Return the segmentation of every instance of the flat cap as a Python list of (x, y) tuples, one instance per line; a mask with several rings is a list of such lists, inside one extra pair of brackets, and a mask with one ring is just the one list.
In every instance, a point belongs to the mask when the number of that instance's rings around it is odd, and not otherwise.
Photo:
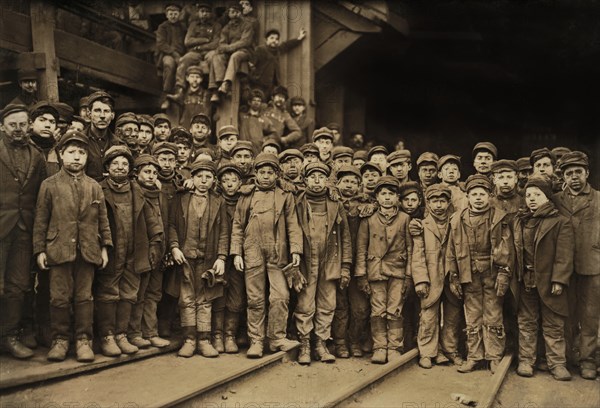
[(211, 121), (210, 117), (205, 114), (202, 113), (198, 113), (191, 118), (190, 123), (190, 127), (195, 123), (202, 123), (210, 127), (212, 122)]
[(203, 72), (200, 66), (196, 65), (191, 65), (186, 69), (185, 74), (186, 76), (192, 74), (203, 75)]
[(317, 146), (313, 143), (307, 143), (302, 146), (301, 146), (299, 150), (306, 156), (308, 154), (312, 154), (318, 156), (319, 156), (319, 150)]
[(272, 28), (270, 29), (268, 29), (265, 33), (265, 38), (269, 37), (271, 35), (275, 34), (279, 36), (280, 36), (280, 31), (278, 29)]
[(325, 137), (330, 139), (333, 140), (333, 135), (330, 129), (326, 127), (320, 127), (322, 128), (316, 129), (313, 133), (312, 138), (313, 142), (320, 138)]
[(516, 160), (517, 167), (517, 171), (522, 172), (520, 171), (525, 171), (533, 169), (532, 168), (532, 166), (530, 162), (530, 158), (528, 157), (522, 157)]
[(365, 162), (365, 163), (361, 165), (360, 170), (361, 175), (363, 174), (368, 170), (372, 170), (377, 172), (381, 175), (384, 174), (380, 166), (375, 163), (369, 162)]
[(234, 135), (239, 137), (239, 133), (238, 128), (232, 125), (226, 125), (221, 127), (220, 127), (217, 133), (217, 138), (220, 139), (223, 137), (227, 136)]
[(17, 74), (18, 78), (18, 81), (33, 80), (37, 80), (37, 73), (36, 69), (19, 69)]
[(165, 153), (172, 154), (176, 156), (177, 156), (178, 152), (178, 148), (177, 148), (176, 144), (175, 144), (171, 142), (160, 142), (154, 144), (152, 150), (152, 154), (155, 156), (159, 156), (157, 155)]
[(272, 94), (273, 96), (278, 95), (282, 95), (287, 99), (289, 95), (288, 93), (288, 89), (286, 87), (282, 86), (277, 86), (273, 89)]
[(106, 92), (102, 91), (97, 91), (95, 92), (94, 92), (88, 96), (88, 107), (92, 107), (93, 103), (98, 100), (105, 99), (105, 98), (109, 100), (110, 102), (111, 107), (114, 107), (114, 103), (115, 103), (114, 99), (111, 95)]
[(186, 144), (192, 147), (193, 143), (193, 137), (189, 131), (185, 128), (181, 126), (177, 126), (172, 129), (170, 136), (168, 140), (176, 144)]
[(402, 198), (412, 193), (416, 193), (417, 195), (421, 196), (422, 192), (421, 188), (418, 182), (414, 181), (407, 181), (409, 182), (402, 183), (400, 186), (399, 194), (401, 198)]
[(221, 160), (217, 168), (217, 177), (222, 177), (224, 173), (231, 172), (235, 172), (241, 179), (242, 175), (242, 172), (240, 168), (229, 160)]
[(580, 151), (574, 151), (564, 154), (560, 161), (560, 169), (564, 169), (570, 166), (581, 166), (587, 168), (589, 167), (589, 161), (588, 156), (584, 153)]
[(368, 151), (367, 157), (369, 161), (374, 154), (383, 154), (387, 157), (389, 152), (388, 151), (386, 147), (381, 145), (378, 145), (373, 147)]
[(146, 165), (152, 165), (156, 167), (156, 169), (160, 171), (160, 166), (156, 158), (153, 156), (149, 154), (143, 153), (145, 154), (140, 154), (134, 161), (134, 168), (138, 169)]
[(503, 160), (498, 160), (493, 162), (491, 166), (491, 169), (492, 173), (496, 173), (506, 171), (513, 171), (517, 172), (518, 171), (518, 167), (516, 161), (512, 160), (502, 159)]
[(170, 2), (166, 4), (165, 3), (164, 9), (167, 10), (174, 9), (172, 10), (177, 10), (181, 11), (182, 10), (182, 6), (178, 3)]
[(344, 157), (348, 157), (352, 159), (354, 155), (354, 151), (350, 148), (345, 146), (334, 146), (331, 152), (331, 157), (334, 161), (337, 158)]
[(564, 154), (571, 152), (571, 149), (570, 149), (566, 147), (556, 147), (550, 150), (555, 156), (557, 159), (557, 160), (561, 158)]
[(486, 189), (488, 192), (492, 190), (492, 184), (488, 177), (484, 175), (479, 174), (475, 174), (468, 177), (465, 183), (465, 188), (467, 192), (474, 188), (480, 187)]
[(460, 169), (461, 163), (461, 159), (459, 156), (448, 154), (450, 155), (445, 155), (440, 158), (437, 163), (438, 172), (445, 164), (450, 163), (455, 163)]
[(477, 152), (482, 150), (491, 153), (494, 158), (498, 158), (498, 152), (496, 147), (493, 143), (489, 142), (478, 142), (474, 147), (472, 152), (474, 157), (477, 153)]
[(119, 127), (129, 123), (133, 123), (139, 125), (138, 118), (133, 112), (126, 112), (118, 116), (114, 126)]
[(290, 99), (290, 105), (301, 105), (306, 106), (306, 102), (303, 97), (297, 96), (295, 96)]
[(327, 178), (331, 174), (331, 170), (330, 167), (323, 163), (319, 161), (318, 161), (307, 164), (304, 169), (304, 176), (307, 177), (311, 174), (316, 172), (320, 172), (326, 176)]
[(549, 200), (553, 196), (552, 181), (547, 175), (536, 174), (529, 177), (526, 184), (525, 189), (532, 187), (536, 187), (540, 189), (546, 196)]
[(241, 142), (239, 139), (233, 147), (230, 152), (231, 156), (232, 156), (237, 152), (243, 150), (249, 150), (252, 154), (253, 155), (255, 154), (254, 149), (252, 142), (243, 140)]
[(431, 185), (426, 189), (425, 194), (426, 199), (430, 199), (434, 197), (438, 197), (443, 196), (447, 197), (450, 201), (452, 195), (451, 191), (446, 185), (438, 183), (436, 183)]
[(203, 9), (207, 9), (212, 11), (212, 6), (210, 4), (206, 3), (198, 3), (197, 6), (198, 10)]
[(62, 136), (57, 145), (58, 149), (62, 148), (68, 144), (73, 142), (77, 142), (83, 144), (87, 146), (89, 144), (89, 140), (86, 134), (82, 132), (75, 130), (69, 130)]
[(52, 115), (58, 122), (60, 114), (54, 105), (47, 101), (43, 100), (33, 105), (29, 110), (30, 114), (30, 118), (32, 122), (39, 116), (43, 115), (47, 113)]
[(335, 130), (339, 131), (341, 130), (341, 126), (338, 123), (334, 122), (330, 122), (326, 127), (331, 130)]
[(278, 172), (279, 168), (279, 162), (276, 156), (273, 154), (261, 152), (256, 157), (254, 165), (254, 168), (257, 169), (264, 166), (270, 166), (277, 170)]
[(154, 128), (154, 121), (152, 117), (148, 115), (144, 114), (140, 115), (138, 115), (138, 122), (140, 126), (143, 125), (145, 125), (151, 127), (153, 130)]
[(250, 101), (255, 98), (260, 98), (261, 102), (265, 100), (265, 95), (263, 91), (259, 89), (252, 89), (248, 97), (248, 101)]
[(345, 176), (350, 175), (357, 176), (355, 177), (361, 178), (361, 174), (359, 170), (356, 166), (352, 165), (342, 165), (338, 170), (336, 174), (336, 177), (338, 180)]
[(417, 166), (419, 166), (424, 163), (433, 163), (436, 167), (437, 169), (437, 164), (439, 160), (439, 159), (438, 155), (432, 152), (423, 152), (418, 158), (416, 162)]
[(285, 150), (279, 154), (278, 158), (280, 163), (283, 163), (290, 159), (295, 158), (297, 158), (301, 160), (301, 161), (304, 160), (304, 156), (300, 150), (296, 149), (287, 149)]
[(264, 140), (262, 144), (262, 149), (267, 146), (272, 146), (276, 147), (278, 152), (281, 151), (281, 145), (277, 138), (273, 137), (269, 137), (265, 139)]
[(353, 155), (353, 160), (360, 159), (364, 161), (367, 161), (367, 156), (368, 152), (365, 150), (357, 150)]
[(70, 122), (74, 113), (74, 109), (69, 104), (62, 102), (57, 102), (53, 103), (54, 108), (58, 111), (59, 115), (59, 120), (67, 122)]
[(196, 159), (192, 164), (190, 168), (190, 173), (193, 175), (199, 171), (203, 170), (212, 172), (212, 173), (216, 175), (216, 165), (212, 160), (204, 159)]
[(231, 2), (227, 4), (227, 9), (233, 9), (237, 10), (241, 12), (242, 10), (242, 8), (240, 4), (236, 2)]
[(546, 157), (550, 158), (552, 164), (556, 164), (556, 156), (546, 147), (542, 147), (544, 148), (537, 149), (532, 151), (530, 157), (530, 163), (533, 165), (538, 161), (543, 158)]
[(374, 192), (377, 193), (381, 188), (386, 187), (398, 192), (400, 189), (400, 184), (398, 180), (394, 177), (392, 176), (383, 176), (378, 179), (378, 180), (374, 188)]
[(80, 98), (79, 103), (79, 109), (90, 106), (89, 105), (89, 98), (88, 96), (84, 96)]
[(407, 161), (410, 163), (411, 159), (411, 152), (408, 150), (404, 149), (402, 150), (398, 150), (394, 151), (388, 155), (386, 159), (389, 165), (390, 165), (402, 162)]
[(154, 124), (155, 126), (162, 122), (167, 122), (171, 127), (171, 121), (167, 115), (163, 113), (158, 113), (153, 116)]
[(108, 166), (116, 157), (123, 156), (128, 160), (131, 170), (133, 167), (134, 163), (132, 154), (129, 148), (125, 145), (113, 145), (106, 151), (103, 158), (103, 162), (104, 166)]
[(22, 104), (7, 104), (2, 110), (0, 116), (1, 114), (1, 120), (3, 120), (8, 116), (15, 113), (20, 112), (24, 112), (29, 113), (27, 106)]
[(202, 147), (204, 148), (200, 148), (195, 151), (196, 155), (196, 159), (194, 160), (201, 160), (203, 156), (209, 156), (213, 162), (216, 158), (215, 152), (212, 148), (208, 147)]

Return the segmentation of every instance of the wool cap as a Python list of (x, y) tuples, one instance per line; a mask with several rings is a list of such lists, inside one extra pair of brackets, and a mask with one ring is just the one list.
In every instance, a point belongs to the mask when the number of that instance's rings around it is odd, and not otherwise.
[(36, 69), (19, 69), (17, 74), (18, 76), (18, 81), (33, 80), (37, 80), (37, 73)]
[(406, 161), (410, 163), (411, 159), (411, 153), (409, 150), (403, 149), (402, 150), (398, 150), (394, 151), (388, 155), (386, 159), (389, 165), (391, 165)]
[(492, 184), (490, 180), (487, 176), (479, 174), (475, 174), (468, 177), (465, 183), (465, 188), (467, 192), (474, 188), (480, 187), (485, 189), (489, 192), (492, 191)]
[(129, 123), (133, 123), (137, 125), (139, 125), (138, 118), (133, 112), (126, 112), (118, 116), (114, 126), (119, 127)]
[(200, 66), (196, 65), (191, 65), (186, 69), (185, 74), (186, 76), (192, 74), (196, 74), (202, 76), (203, 74), (203, 72)]
[(529, 157), (522, 157), (516, 160), (517, 168), (519, 172), (523, 171), (532, 170), (532, 168)]
[(368, 152), (365, 150), (357, 150), (353, 155), (353, 160), (359, 159), (365, 161), (366, 163)]
[(105, 167), (109, 166), (113, 159), (120, 156), (124, 156), (128, 160), (131, 170), (134, 165), (133, 157), (131, 152), (129, 148), (125, 145), (112, 145), (105, 153), (103, 159), (103, 164)]
[(399, 193), (401, 198), (402, 198), (412, 193), (416, 193), (417, 195), (421, 196), (422, 192), (421, 188), (418, 182), (414, 181), (410, 181), (403, 183), (400, 185), (400, 189)]
[(299, 158), (302, 162), (304, 159), (304, 155), (297, 149), (287, 149), (285, 150), (279, 154), (278, 158), (280, 163), (283, 163), (290, 159), (295, 158)]
[(277, 172), (279, 169), (279, 162), (276, 155), (271, 154), (262, 152), (257, 155), (255, 160), (254, 167), (255, 169), (259, 169), (260, 167), (267, 166), (267, 165), (273, 167)]
[(233, 157), (235, 153), (241, 150), (249, 150), (252, 154), (253, 155), (255, 154), (254, 149), (252, 142), (243, 140), (245, 141), (237, 141), (236, 143), (230, 151), (230, 155)]
[(138, 122), (140, 126), (142, 125), (146, 125), (154, 129), (154, 121), (151, 116), (143, 114), (144, 115), (138, 115)]
[(372, 170), (378, 172), (380, 176), (384, 174), (381, 168), (378, 164), (370, 162), (365, 162), (365, 163), (361, 165), (360, 170), (361, 175), (365, 173), (368, 170)]
[(89, 142), (89, 139), (85, 133), (75, 130), (68, 130), (62, 137), (59, 141), (57, 145), (58, 149), (61, 149), (69, 143), (72, 142), (78, 142), (88, 146)]
[(587, 168), (589, 167), (589, 161), (588, 156), (584, 153), (580, 151), (572, 151), (563, 155), (560, 161), (560, 165), (561, 171), (570, 166), (581, 166)]
[(326, 176), (326, 177), (330, 177), (331, 171), (330, 167), (323, 163), (319, 161), (316, 162), (313, 162), (306, 165), (304, 169), (304, 176), (307, 177), (311, 174), (316, 172), (320, 172)]
[(480, 151), (486, 151), (490, 153), (491, 153), (494, 158), (494, 159), (498, 157), (498, 151), (496, 147), (493, 143), (489, 142), (478, 142), (474, 147), (472, 152), (474, 157)]
[(178, 152), (178, 148), (177, 148), (176, 144), (175, 144), (171, 142), (160, 142), (154, 144), (152, 150), (152, 154), (155, 156), (159, 156), (157, 155), (165, 153), (172, 154), (176, 156), (177, 156)]
[(193, 137), (189, 131), (185, 128), (181, 126), (177, 126), (172, 129), (170, 136), (168, 140), (176, 144), (185, 144), (191, 147), (193, 144)]
[(265, 101), (265, 95), (263, 91), (259, 89), (253, 89), (250, 93), (248, 97), (248, 101), (250, 101), (255, 98), (259, 98), (262, 100), (260, 101)]
[(154, 165), (159, 172), (161, 168), (156, 158), (149, 154), (147, 154), (143, 153), (145, 154), (140, 154), (134, 161), (134, 166), (136, 169), (140, 169), (142, 167), (146, 165)]
[(437, 167), (437, 162), (438, 164), (439, 159), (438, 155), (432, 152), (423, 152), (418, 158), (416, 162), (417, 166), (420, 166), (425, 163), (431, 163)]
[(111, 95), (106, 92), (102, 91), (96, 91), (88, 96), (88, 107), (90, 107), (91, 108), (94, 102), (105, 98), (109, 99), (111, 107), (115, 108), (114, 107), (114, 103), (115, 103), (114, 99)]
[(229, 160), (222, 160), (219, 164), (217, 168), (217, 177), (221, 178), (225, 173), (230, 172), (235, 172), (241, 179), (242, 175), (242, 172), (240, 168)]
[(388, 151), (386, 147), (381, 145), (379, 145), (372, 147), (368, 152), (367, 157), (369, 161), (373, 155), (376, 154), (384, 154), (387, 158), (388, 154)]
[(354, 154), (354, 150), (350, 148), (345, 146), (336, 146), (332, 149), (331, 156), (332, 160), (343, 157), (348, 157), (352, 159)]
[(550, 158), (552, 164), (556, 164), (556, 156), (546, 147), (542, 147), (544, 148), (537, 149), (532, 151), (530, 157), (530, 162), (532, 166), (538, 161), (543, 158), (546, 157)]
[(450, 200), (452, 195), (451, 191), (446, 185), (438, 183), (430, 185), (427, 189), (426, 188), (425, 195), (426, 199), (430, 199), (434, 197), (437, 197), (444, 196)]
[(381, 188), (386, 187), (398, 192), (400, 188), (400, 184), (399, 182), (395, 177), (391, 176), (383, 176), (378, 179), (378, 180), (374, 188), (374, 192), (377, 193)]
[(54, 117), (55, 121), (58, 122), (60, 114), (54, 105), (47, 101), (43, 100), (33, 105), (30, 109), (30, 114), (29, 116), (32, 122), (38, 117), (48, 113)]
[(437, 163), (438, 172), (445, 164), (450, 163), (455, 163), (459, 168), (460, 170), (461, 163), (461, 159), (459, 156), (448, 154), (450, 155), (445, 155), (440, 158)]
[(2, 109), (1, 114), (1, 119), (2, 121), (8, 116), (12, 114), (20, 112), (24, 112), (29, 113), (29, 112), (26, 105), (21, 104), (8, 104)]
[(269, 137), (265, 139), (264, 140), (262, 144), (261, 150), (265, 148), (267, 146), (272, 146), (276, 147), (278, 152), (282, 151), (281, 150), (281, 145), (277, 138), (273, 137)]
[(564, 154), (571, 152), (571, 149), (570, 149), (566, 147), (556, 147), (550, 150), (555, 156), (557, 159), (557, 160), (561, 158)]
[(306, 102), (303, 97), (297, 96), (295, 96), (290, 99), (290, 104), (291, 106), (296, 105), (301, 105), (306, 106)]
[(223, 137), (227, 136), (234, 135), (239, 137), (239, 132), (237, 128), (235, 126), (231, 125), (226, 125), (219, 128), (219, 129), (217, 133), (217, 137), (219, 140)]
[(359, 178), (360, 181), (361, 177), (361, 174), (359, 170), (356, 166), (352, 165), (342, 165), (335, 175), (338, 180), (345, 176), (350, 175), (352, 175)]
[(154, 126), (156, 126), (160, 123), (165, 122), (169, 124), (169, 127), (171, 127), (171, 121), (167, 115), (163, 113), (158, 113), (153, 116), (154, 124)]
[(201, 113), (200, 113), (193, 116), (190, 121), (190, 127), (195, 123), (202, 123), (209, 127), (210, 127), (212, 122), (211, 121), (210, 117), (205, 114)]
[(282, 86), (277, 86), (273, 89), (272, 94), (272, 96), (278, 95), (282, 95), (286, 98), (284, 99), (288, 99), (289, 96), (287, 88)]
[(517, 172), (518, 171), (518, 167), (516, 161), (512, 160), (502, 159), (503, 160), (499, 160), (492, 163), (491, 168), (492, 173), (497, 173), (505, 171), (513, 171)]
[(211, 160), (205, 159), (198, 159), (200, 160), (195, 160), (192, 164), (190, 170), (191, 174), (193, 175), (199, 171), (204, 170), (209, 171), (216, 175), (216, 167), (215, 163)]
[(312, 138), (313, 142), (314, 142), (320, 138), (325, 137), (330, 139), (333, 140), (333, 135), (330, 129), (326, 127), (322, 127), (318, 129), (316, 129), (313, 133)]
[(540, 189), (545, 195), (549, 200), (553, 196), (552, 181), (548, 176), (542, 175), (537, 175), (537, 174), (529, 177), (525, 187), (525, 190), (530, 187), (536, 187)]

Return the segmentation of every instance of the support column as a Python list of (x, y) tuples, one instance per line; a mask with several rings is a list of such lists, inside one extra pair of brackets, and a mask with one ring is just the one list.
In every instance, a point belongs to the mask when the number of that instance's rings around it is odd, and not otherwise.
[(45, 56), (45, 69), (39, 77), (38, 95), (40, 99), (48, 100), (52, 102), (58, 102), (59, 98), (58, 83), (59, 65), (55, 50), (54, 35), (56, 8), (52, 3), (39, 0), (32, 0), (30, 8), (32, 39), (33, 53), (43, 53)]

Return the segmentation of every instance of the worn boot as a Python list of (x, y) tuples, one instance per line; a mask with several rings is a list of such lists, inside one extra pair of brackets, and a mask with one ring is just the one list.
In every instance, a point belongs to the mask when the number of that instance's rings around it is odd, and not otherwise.
[(388, 347), (387, 328), (387, 323), (385, 318), (376, 316), (371, 318), (371, 330), (373, 342), (373, 355), (370, 362), (377, 364), (385, 364), (387, 361), (387, 351)]
[(46, 358), (50, 361), (65, 361), (69, 346), (69, 340), (62, 338), (55, 338), (49, 351)]
[(225, 314), (224, 329), (225, 333), (224, 348), (226, 353), (238, 353), (239, 350), (236, 341), (236, 334), (238, 330), (239, 320), (239, 313), (231, 312), (227, 310)]
[(151, 341), (140, 336), (136, 336), (128, 339), (130, 343), (131, 344), (135, 346), (139, 349), (144, 349), (149, 347), (152, 345)]
[(197, 349), (198, 353), (204, 357), (211, 358), (218, 357), (219, 353), (213, 346), (210, 341), (211, 336), (210, 332), (200, 332), (196, 334), (198, 339), (197, 342)]
[(34, 353), (31, 349), (26, 346), (20, 341), (18, 336), (19, 332), (18, 328), (20, 323), (23, 304), (22, 299), (12, 299), (3, 297), (1, 304), (2, 308), (2, 312), (0, 314), (0, 324), (2, 343), (2, 349), (12, 354), (14, 358), (23, 359), (32, 357)]
[(264, 346), (262, 340), (251, 340), (250, 346), (247, 352), (247, 357), (250, 358), (261, 358), (263, 355), (263, 350)]
[(116, 357), (121, 355), (121, 350), (117, 345), (115, 341), (114, 335), (117, 304), (113, 302), (108, 303), (102, 302), (95, 302), (96, 314), (96, 321), (98, 333), (101, 338), (100, 343), (102, 354), (109, 357)]
[(219, 353), (224, 353), (225, 351), (223, 335), (224, 328), (225, 314), (225, 310), (221, 310), (217, 311), (213, 310), (211, 321), (212, 325), (212, 347)]
[(572, 377), (570, 373), (565, 366), (561, 365), (555, 367), (550, 370), (555, 380), (560, 381), (570, 381)]
[(523, 362), (519, 362), (517, 370), (517, 374), (522, 377), (532, 377), (534, 373), (533, 365), (528, 363)]
[(133, 354), (139, 351), (138, 347), (130, 343), (126, 334), (128, 330), (133, 304), (129, 302), (120, 300), (117, 304), (116, 315), (116, 331), (115, 340), (118, 346), (124, 354)]
[(335, 362), (335, 356), (329, 352), (325, 341), (317, 338), (315, 344), (315, 349), (316, 359), (321, 362), (330, 363)]
[(309, 365), (311, 362), (311, 358), (310, 339), (307, 335), (306, 337), (302, 337), (300, 340), (300, 349), (298, 357), (298, 363), (301, 365)]
[(467, 359), (457, 370), (458, 372), (463, 373), (467, 373), (471, 372), (475, 370), (479, 362), (475, 360), (473, 360)]
[(432, 367), (432, 359), (429, 357), (420, 357), (419, 362), (418, 361), (419, 366), (425, 369), (431, 369)]
[(10, 353), (14, 357), (20, 359), (26, 359), (32, 357), (34, 354), (33, 350), (30, 349), (21, 343), (17, 335), (13, 334), (7, 336), (2, 339), (2, 349)]
[(103, 337), (102, 336), (100, 344), (101, 350), (103, 355), (110, 357), (116, 357), (121, 356), (122, 352), (115, 340), (115, 336), (111, 334)]
[(597, 376), (597, 369), (595, 363), (596, 362), (587, 361), (583, 361), (580, 365), (580, 376), (584, 379), (591, 380), (595, 380)]
[(187, 326), (183, 328), (183, 341), (182, 346), (178, 352), (178, 356), (188, 358), (192, 357), (195, 353), (196, 349), (196, 334), (194, 326)]
[(461, 353), (455, 352), (457, 353), (450, 353), (448, 354), (448, 358), (452, 363), (453, 364), (457, 366), (461, 366), (464, 362), (464, 360), (460, 354)]
[(166, 347), (170, 345), (170, 341), (162, 338), (158, 336), (153, 336), (148, 339), (147, 339), (151, 344), (153, 347), (162, 348)]
[(31, 326), (28, 326), (23, 328), (20, 334), (20, 340), (22, 344), (28, 348), (33, 349), (37, 349), (38, 345), (35, 335)]
[(449, 363), (450, 361), (441, 350), (438, 350), (437, 356), (435, 358), (435, 363), (438, 365)]
[(114, 336), (114, 339), (118, 347), (124, 355), (125, 354), (134, 354), (138, 352), (139, 350), (140, 349), (136, 346), (130, 343), (125, 333), (121, 333)]
[(354, 357), (363, 357), (363, 352), (360, 345), (361, 344), (353, 343), (350, 346), (350, 352), (353, 358)]
[(339, 340), (335, 340), (334, 345), (335, 343), (335, 355), (340, 358), (349, 358), (350, 354), (346, 344), (346, 341), (343, 339), (337, 339)]
[(81, 338), (77, 339), (76, 344), (76, 357), (77, 361), (82, 362), (92, 362), (95, 358), (91, 343), (91, 341), (87, 337), (83, 336)]
[(490, 370), (493, 375), (497, 370), (501, 360), (497, 359), (493, 360), (490, 360)]
[(286, 352), (291, 350), (300, 345), (298, 341), (288, 339), (284, 337), (284, 338), (269, 341), (269, 347), (272, 352), (282, 351)]

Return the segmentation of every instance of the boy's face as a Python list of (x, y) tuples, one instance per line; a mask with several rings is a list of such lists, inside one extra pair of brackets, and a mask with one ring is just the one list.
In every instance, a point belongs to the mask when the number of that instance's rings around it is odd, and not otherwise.
[(517, 173), (517, 175), (518, 181), (521, 186), (524, 186), (526, 183), (529, 177), (532, 173), (532, 171), (528, 170), (522, 170)]
[(316, 155), (312, 153), (305, 153), (304, 156), (304, 161), (303, 165), (305, 166), (310, 163), (317, 162), (319, 161), (319, 157)]
[(362, 184), (366, 186), (367, 189), (372, 190), (375, 186), (377, 182), (380, 177), (380, 175), (377, 171), (368, 169), (367, 168), (362, 175)]
[(179, 20), (180, 12), (179, 10), (171, 9), (170, 9), (166, 11), (166, 17), (168, 21), (172, 24), (176, 23)]
[(22, 140), (26, 137), (26, 133), (29, 127), (29, 117), (27, 112), (22, 111), (10, 114), (4, 118), (2, 125), (2, 129), (9, 137), (18, 142)]
[(253, 158), (252, 152), (246, 149), (242, 149), (235, 152), (232, 158), (232, 162), (238, 166), (244, 173), (248, 173), (252, 164)]
[(266, 37), (266, 45), (271, 48), (275, 48), (279, 46), (280, 41), (279, 36), (278, 34), (273, 33)]
[(531, 186), (526, 189), (525, 195), (525, 199), (527, 207), (532, 211), (536, 211), (540, 206), (549, 201), (548, 197), (537, 187)]
[(169, 122), (164, 121), (163, 122), (159, 122), (159, 124), (155, 125), (154, 131), (154, 135), (159, 142), (166, 141), (170, 135), (170, 127), (168, 123)]
[(437, 171), (436, 166), (432, 164), (422, 164), (419, 168), (418, 173), (420, 181), (423, 185), (428, 186), (435, 183), (435, 179)]
[(239, 3), (242, 8), (242, 14), (244, 15), (248, 15), (253, 9), (251, 2), (247, 0), (243, 0), (239, 2)]
[(408, 174), (411, 168), (411, 163), (407, 160), (396, 162), (389, 165), (388, 170), (391, 174), (393, 176), (399, 180), (405, 180), (408, 176)]
[(202, 81), (202, 76), (196, 73), (192, 73), (186, 76), (186, 81), (188, 82), (191, 89), (198, 89)]
[(210, 19), (212, 15), (212, 13), (210, 9), (205, 7), (201, 7), (198, 11), (198, 15), (200, 20), (203, 22), (204, 22)]
[(147, 125), (140, 125), (140, 127), (138, 135), (138, 144), (143, 147), (147, 146), (150, 142), (152, 139), (153, 135), (153, 131), (151, 127)]
[(353, 159), (353, 160), (352, 164), (356, 167), (360, 169), (360, 168), (365, 162), (365, 160), (357, 158), (358, 159)]
[(485, 209), (489, 205), (490, 193), (485, 189), (481, 187), (475, 187), (468, 191), (467, 195), (469, 203), (472, 209), (479, 210)]
[(81, 122), (73, 120), (69, 126), (68, 130), (74, 130), (78, 131), (83, 132), (85, 128), (85, 124)]
[(68, 171), (72, 173), (77, 173), (83, 171), (87, 161), (88, 154), (86, 149), (81, 145), (74, 143), (70, 143), (59, 152), (59, 154), (64, 168)]
[(335, 170), (341, 169), (340, 168), (344, 165), (350, 165), (352, 160), (352, 158), (348, 156), (341, 156), (343, 157), (338, 157), (334, 160), (333, 161), (333, 166)]
[(88, 111), (88, 107), (86, 106), (84, 106), (79, 109), (79, 116), (85, 121), (89, 122)]
[(268, 146), (263, 147), (262, 152), (276, 155), (276, 157), (279, 153), (278, 150), (275, 146), (271, 145), (266, 145)]
[(239, 138), (235, 135), (228, 135), (223, 137), (219, 140), (219, 145), (223, 151), (229, 152), (234, 146), (237, 142)]
[(177, 162), (180, 164), (184, 164), (188, 162), (191, 152), (191, 148), (192, 147), (187, 144), (183, 143), (177, 143), (178, 153), (177, 158)]
[(209, 137), (210, 133), (210, 128), (204, 123), (200, 122), (196, 122), (191, 125), (190, 131), (192, 135), (195, 142), (199, 143), (203, 143)]
[(403, 211), (410, 215), (414, 214), (418, 208), (420, 204), (420, 199), (419, 195), (415, 192), (411, 192), (403, 197), (401, 201), (401, 204)]
[(298, 116), (302, 114), (306, 111), (306, 106), (302, 104), (295, 104), (293, 105), (292, 106), (292, 110), (295, 115)]
[(494, 157), (491, 153), (484, 151), (479, 151), (474, 158), (473, 165), (477, 172), (481, 174), (488, 174), (491, 170), (491, 165), (494, 161)]
[(171, 174), (175, 168), (176, 162), (176, 156), (171, 153), (162, 153), (157, 156), (157, 160), (161, 168), (161, 173), (165, 175)]
[(533, 174), (536, 175), (542, 175), (551, 176), (554, 172), (554, 168), (551, 159), (548, 157), (542, 157), (542, 158), (536, 161), (533, 165)]
[(228, 11), (228, 16), (230, 20), (232, 20), (239, 19), (241, 16), (241, 12), (238, 10), (233, 8), (229, 8)]
[(37, 90), (37, 80), (31, 79), (27, 79), (29, 80), (24, 80), (19, 82), (19, 84), (22, 90), (27, 93), (31, 94), (36, 92)]
[(140, 185), (147, 188), (152, 188), (156, 186), (156, 182), (158, 175), (158, 170), (153, 164), (145, 165), (138, 169), (137, 176), (137, 180)]
[(241, 186), (242, 182), (238, 174), (232, 171), (228, 171), (222, 175), (220, 180), (220, 184), (225, 194), (226, 195), (231, 196), (235, 195)]
[(139, 128), (137, 124), (133, 123), (126, 123), (119, 128), (120, 132), (123, 137), (124, 141), (130, 146), (139, 144), (138, 143)]
[(250, 102), (250, 109), (253, 111), (259, 111), (261, 107), (262, 103), (262, 99), (259, 97), (253, 97)]
[(353, 175), (346, 175), (342, 177), (337, 181), (337, 187), (340, 192), (342, 196), (348, 198), (356, 196), (358, 193), (360, 186), (360, 179)]
[(568, 187), (574, 191), (578, 192), (582, 190), (586, 186), (589, 175), (589, 170), (582, 166), (569, 166), (564, 170), (563, 175), (565, 181)]
[(285, 162), (281, 163), (281, 167), (284, 175), (292, 180), (296, 179), (299, 175), (303, 162), (299, 157), (293, 157), (286, 160)]
[(260, 186), (269, 186), (274, 184), (277, 178), (277, 172), (272, 166), (268, 165), (260, 166), (256, 171), (256, 179)]
[(445, 197), (442, 196), (438, 197), (433, 197), (428, 200), (428, 205), (430, 210), (436, 215), (441, 216), (445, 215), (448, 209), (449, 205), (449, 200)]
[(444, 164), (438, 173), (438, 177), (444, 182), (449, 184), (453, 184), (459, 180), (460, 176), (460, 171), (458, 165), (454, 163), (449, 162), (449, 163)]
[(213, 185), (215, 180), (215, 176), (211, 171), (205, 170), (200, 170), (193, 174), (193, 183), (197, 191), (204, 193), (208, 191)]
[(89, 109), (88, 114), (91, 122), (94, 127), (101, 130), (106, 129), (114, 118), (114, 112), (111, 106), (103, 102), (99, 101), (94, 101), (92, 105)]
[(314, 142), (317, 147), (318, 147), (319, 151), (322, 156), (328, 156), (333, 146), (333, 140), (327, 137), (320, 137)]
[(306, 177), (306, 185), (309, 190), (316, 193), (319, 193), (325, 190), (326, 187), (327, 177), (325, 174), (319, 171), (314, 171)]
[(517, 176), (515, 171), (503, 171), (501, 172), (494, 173), (493, 177), (494, 183), (500, 192), (505, 193), (510, 193), (515, 188), (517, 181)]
[(387, 168), (387, 162), (386, 155), (382, 153), (376, 153), (371, 156), (370, 161), (371, 162), (377, 164), (384, 172)]
[(381, 208), (388, 209), (398, 205), (398, 196), (397, 192), (392, 189), (385, 187), (381, 187), (376, 194), (377, 201)]
[(57, 126), (55, 118), (49, 113), (44, 114), (39, 116), (35, 119), (31, 125), (31, 128), (33, 133), (45, 138), (49, 138), (53, 137), (55, 131)]
[(130, 171), (130, 164), (126, 157), (122, 156), (118, 156), (114, 158), (109, 164), (108, 169), (109, 177), (114, 180), (119, 181), (124, 181), (127, 177)]

